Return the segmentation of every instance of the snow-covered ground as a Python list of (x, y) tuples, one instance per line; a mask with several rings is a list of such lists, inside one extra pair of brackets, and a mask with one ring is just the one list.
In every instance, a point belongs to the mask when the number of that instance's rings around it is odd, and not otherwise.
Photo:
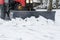
[(47, 19), (41, 16), (38, 18), (36, 18), (32, 16), (31, 18), (27, 18), (23, 20), (24, 19), (19, 18), (13, 19), (10, 21), (8, 21), (0, 19), (0, 40), (60, 40), (60, 10), (57, 10), (56, 13), (55, 17), (55, 21), (53, 21), (49, 19)]

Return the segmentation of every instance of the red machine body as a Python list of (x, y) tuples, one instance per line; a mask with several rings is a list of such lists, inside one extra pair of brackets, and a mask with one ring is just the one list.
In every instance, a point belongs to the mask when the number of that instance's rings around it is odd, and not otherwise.
[(0, 0), (0, 5), (3, 5), (5, 3), (4, 0)]
[(20, 4), (24, 7), (26, 4), (26, 0), (14, 0), (17, 2), (22, 3)]

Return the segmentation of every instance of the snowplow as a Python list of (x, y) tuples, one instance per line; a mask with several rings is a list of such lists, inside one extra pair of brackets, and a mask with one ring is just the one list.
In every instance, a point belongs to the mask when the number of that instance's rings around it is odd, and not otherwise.
[[(53, 9), (51, 9), (52, 3), (51, 2), (53, 1), (50, 0), (50, 4), (51, 3), (49, 6), (49, 8), (47, 8), (47, 6), (44, 7), (43, 5), (44, 9), (48, 9), (49, 10), (47, 11), (42, 10), (44, 11), (35, 11), (38, 9), (35, 9), (36, 6), (39, 7), (39, 5), (46, 4), (41, 2), (43, 1), (38, 2), (40, 1), (36, 2), (32, 2), (35, 0), (8, 0), (8, 3), (7, 4), (9, 5), (8, 9), (9, 7), (10, 14), (10, 18), (18, 18), (16, 17), (23, 18), (24, 19), (28, 17), (35, 16), (37, 18), (40, 16), (42, 16), (46, 18), (47, 19), (55, 20), (55, 11), (50, 11)], [(43, 9), (42, 7), (41, 9)], [(39, 10), (40, 10), (40, 9), (39, 8)]]

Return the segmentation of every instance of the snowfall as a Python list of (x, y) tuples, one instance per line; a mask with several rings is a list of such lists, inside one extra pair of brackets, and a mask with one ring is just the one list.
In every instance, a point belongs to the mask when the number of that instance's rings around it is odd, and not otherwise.
[(22, 18), (18, 18), (14, 19), (12, 17), (11, 21), (7, 21), (0, 18), (0, 40), (60, 40), (60, 10), (56, 10), (55, 19), (55, 21), (48, 19), (44, 18), (43, 16), (39, 16), (39, 18), (37, 18), (33, 17), (33, 16), (29, 18), (25, 18), (24, 21)]

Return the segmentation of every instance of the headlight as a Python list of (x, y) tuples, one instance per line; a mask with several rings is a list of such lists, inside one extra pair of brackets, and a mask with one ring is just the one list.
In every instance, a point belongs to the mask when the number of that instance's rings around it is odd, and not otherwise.
[(26, 3), (33, 3), (33, 0), (26, 0)]

